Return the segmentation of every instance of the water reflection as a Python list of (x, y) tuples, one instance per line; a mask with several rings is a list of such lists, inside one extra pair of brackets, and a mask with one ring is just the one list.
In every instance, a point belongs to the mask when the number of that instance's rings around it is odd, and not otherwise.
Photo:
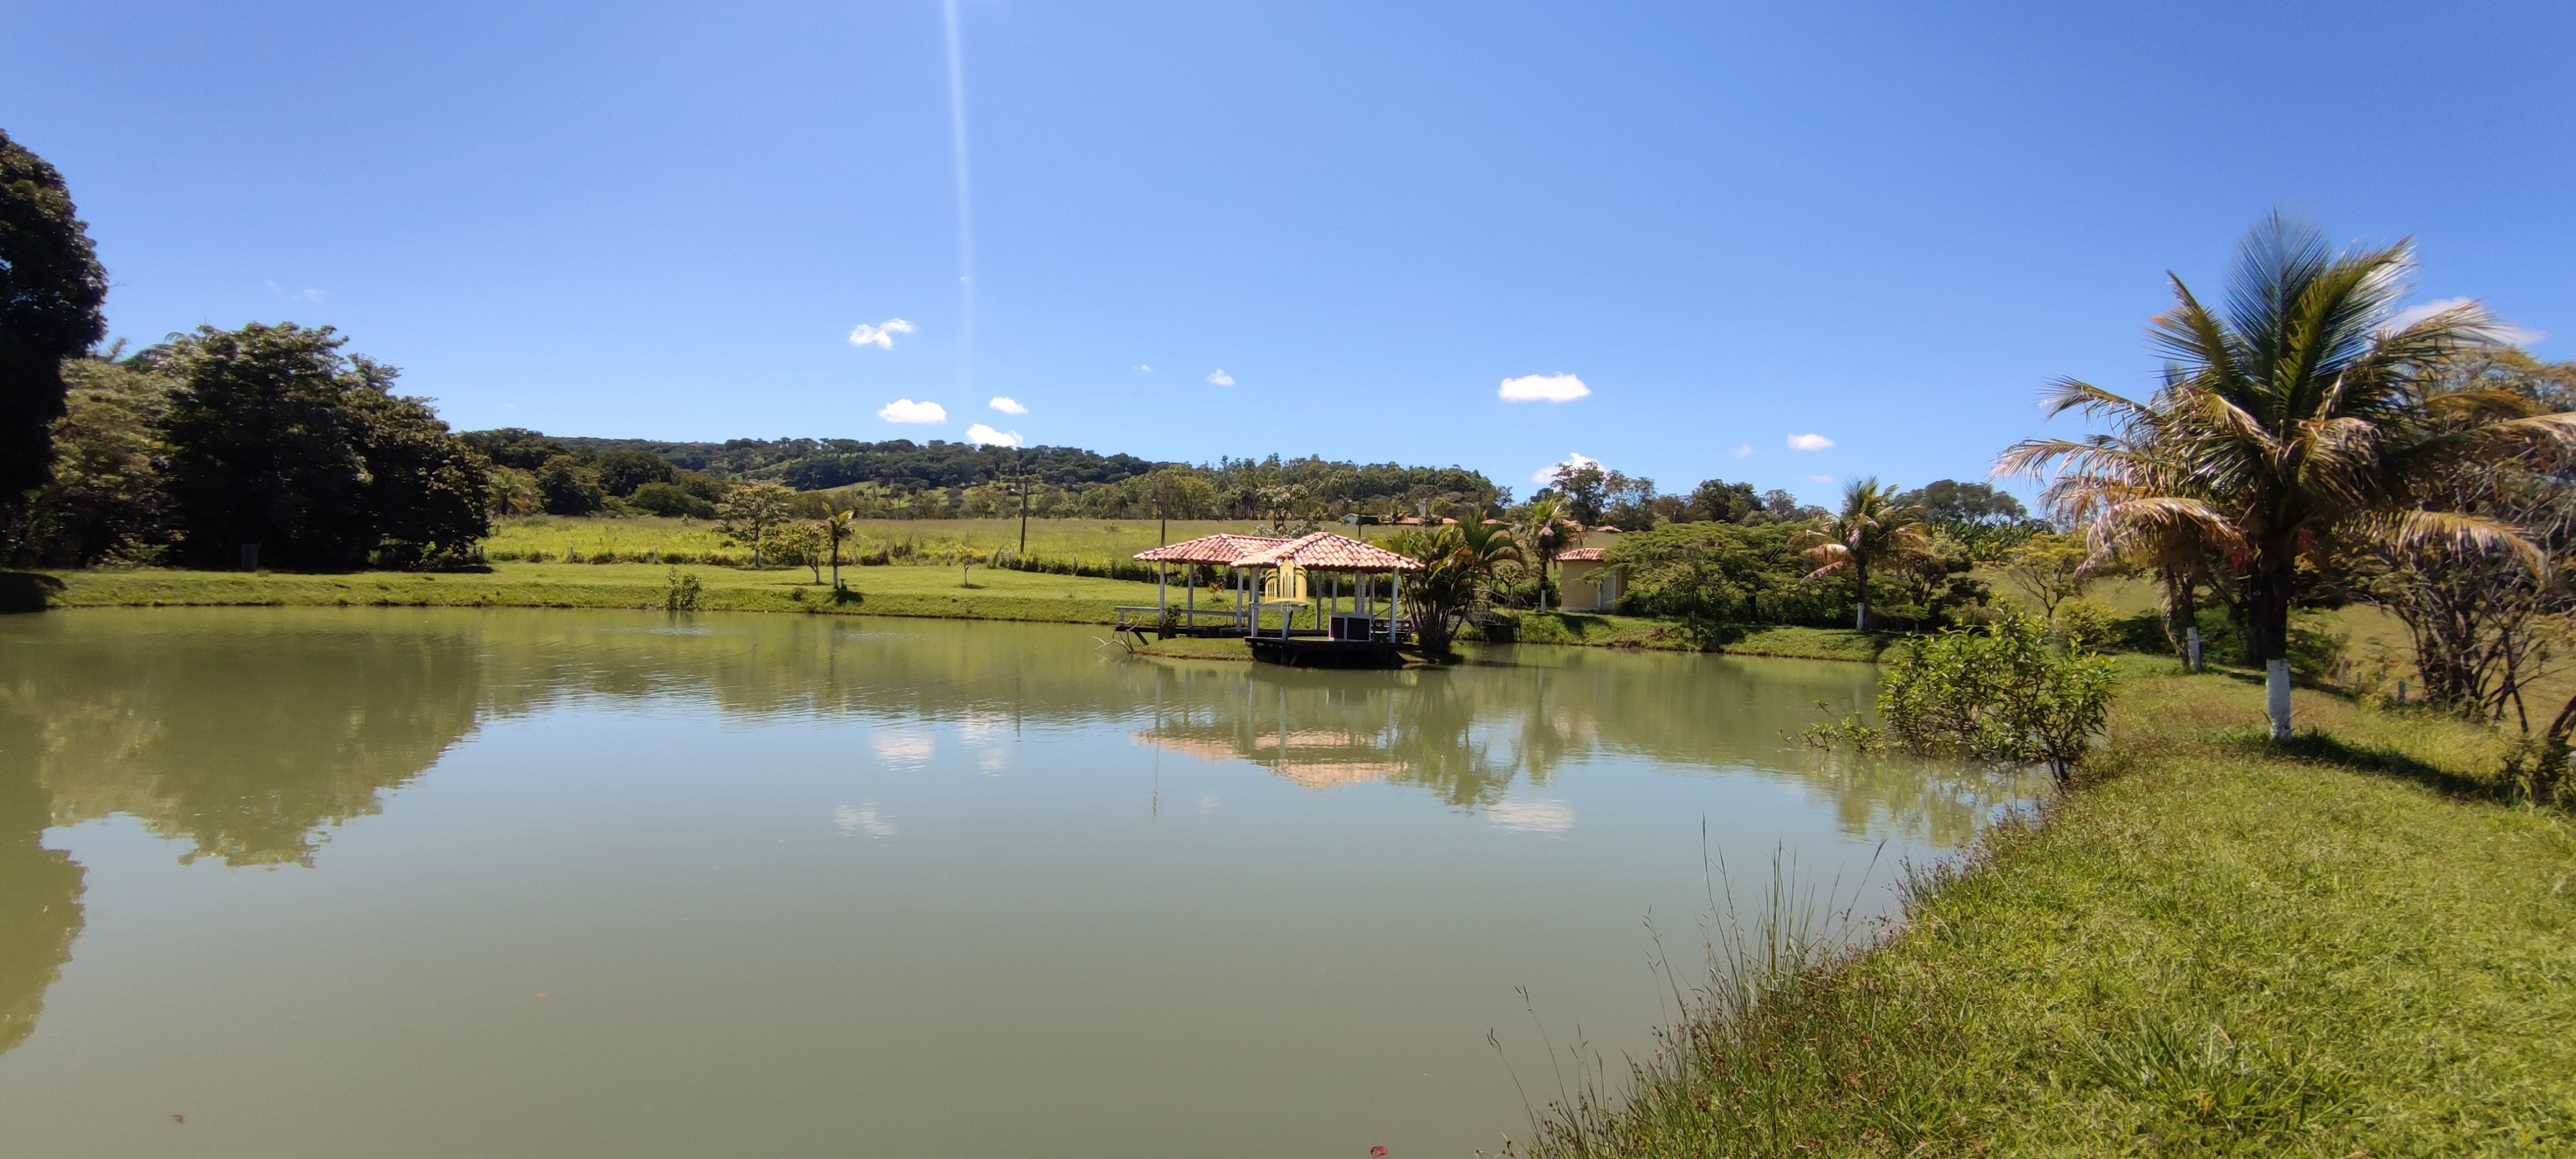
[[(1215, 761), (1246, 761), (1307, 790), (1377, 782), (1414, 788), (1511, 829), (1563, 834), (1580, 819), (1545, 791), (1569, 770), (1606, 754), (1648, 758), (1676, 776), (1744, 773), (1777, 779), (1826, 802), (1845, 832), (1949, 846), (1965, 841), (2000, 802), (2026, 795), (2029, 786), (1970, 769), (1814, 757), (1781, 739), (1816, 716), (1813, 701), (1866, 702), (1875, 674), (1865, 666), (1549, 649), (1493, 649), (1463, 668), (1382, 673), (1307, 672), (1237, 664), (1151, 662), (1096, 648), (1088, 630), (1047, 626), (741, 616), (678, 622), (638, 614), (282, 609), (60, 612), (0, 620), (0, 980), (0, 1051), (23, 1040), (82, 923), (82, 867), (38, 842), (43, 830), (123, 813), (181, 847), (180, 860), (215, 859), (229, 866), (312, 866), (333, 827), (371, 812), (485, 723), (579, 701), (654, 713), (711, 706), (730, 721), (855, 719), (874, 724), (869, 753), (883, 768), (924, 768), (940, 755), (934, 722), (956, 728), (990, 773), (1007, 766), (1006, 731), (1112, 725), (1149, 748)], [(835, 812), (836, 830), (858, 841), (895, 835), (898, 823), (864, 800)]]

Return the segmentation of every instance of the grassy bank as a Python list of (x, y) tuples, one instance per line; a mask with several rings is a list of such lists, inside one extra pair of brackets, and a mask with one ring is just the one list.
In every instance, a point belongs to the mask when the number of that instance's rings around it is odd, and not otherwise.
[(2262, 741), (2260, 687), (2232, 675), (2180, 676), (2169, 663), (2145, 660), (2117, 712), (2113, 745), (2040, 825), (2005, 831), (1965, 870), (1917, 898), (1910, 925), (1879, 949), (1810, 971), (1730, 1017), (1711, 1012), (1674, 1034), (1668, 1058), (1640, 1076), (1630, 1098), (1562, 1113), (1532, 1151), (1585, 1155), (2154, 1154), (2456, 1155), (2576, 1152), (2576, 830), (2566, 813), (2514, 803), (2495, 780), (2502, 753), (2494, 735), (2435, 717), (2375, 711), (2304, 690), (2296, 702), (2307, 735), (2284, 752)]
[[(665, 605), (674, 571), (699, 580), (701, 610), (887, 615), (1112, 624), (1117, 606), (1153, 606), (1158, 592), (1152, 583), (1012, 571), (985, 567), (893, 566), (842, 569), (853, 596), (837, 602), (808, 568), (753, 570), (694, 565), (499, 563), (484, 572), (251, 573), (154, 569), (67, 571), (21, 577), (14, 588), (0, 575), (0, 595), (31, 607), (39, 598), (57, 607), (158, 606), (430, 606), (660, 609)], [(1894, 637), (1832, 629), (1757, 626), (1697, 632), (1665, 622), (1631, 617), (1552, 614), (1522, 616), (1517, 642), (1707, 650), (1749, 655), (1865, 661), (1875, 659)], [(1244, 649), (1237, 641), (1173, 641), (1157, 643), (1151, 654), (1235, 659)], [(61, 586), (39, 593), (46, 578)]]
[(50, 598), (54, 606), (337, 605), (596, 608), (663, 608), (674, 572), (699, 580), (701, 610), (867, 614), (1108, 624), (1115, 621), (1115, 606), (1153, 604), (1155, 585), (1084, 577), (1045, 575), (984, 568), (884, 567), (843, 569), (853, 595), (839, 601), (805, 569), (756, 571), (704, 566), (504, 564), (485, 572), (301, 574), (144, 570), (51, 572), (64, 586)]

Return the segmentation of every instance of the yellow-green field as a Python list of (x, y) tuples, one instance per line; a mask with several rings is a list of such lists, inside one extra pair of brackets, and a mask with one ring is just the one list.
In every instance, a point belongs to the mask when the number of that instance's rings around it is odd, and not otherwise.
[[(729, 544), (711, 521), (659, 517), (569, 517), (540, 515), (499, 520), (484, 549), (495, 561), (562, 562), (569, 554), (584, 561), (605, 556), (629, 562), (678, 558), (699, 563), (717, 557), (734, 563), (750, 558), (747, 545)], [(1021, 524), (1015, 519), (951, 520), (859, 520), (844, 553), (853, 558), (880, 552), (903, 557), (947, 560), (1019, 550)], [(1124, 559), (1157, 545), (1164, 532), (1153, 520), (1031, 519), (1026, 527), (1028, 556), (1096, 562)], [(1170, 542), (1216, 533), (1257, 533), (1263, 525), (1250, 521), (1174, 520), (1168, 528)], [(1367, 537), (1383, 537), (1382, 529), (1371, 528)]]

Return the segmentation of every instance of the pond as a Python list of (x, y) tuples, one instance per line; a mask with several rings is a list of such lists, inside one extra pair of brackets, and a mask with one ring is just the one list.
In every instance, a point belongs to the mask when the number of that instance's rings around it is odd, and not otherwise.
[(0, 617), (0, 1120), (19, 1155), (651, 1156), (861, 1154), (1112, 1156), (1461, 1156), (1525, 1132), (1530, 1099), (1553, 1096), (1557, 1061), (1578, 1050), (1618, 1071), (1674, 1013), (1656, 944), (1684, 983), (1704, 975), (1703, 925), (1720, 891), (1757, 896), (1784, 864), (1804, 887), (1883, 914), (1904, 866), (1941, 858), (2040, 787), (2020, 775), (1805, 752), (1783, 734), (1873, 695), (1872, 667), (1560, 648), (1485, 649), (1457, 668), (1335, 673), (1133, 658), (1084, 627), (821, 617), (384, 609), (155, 609)]

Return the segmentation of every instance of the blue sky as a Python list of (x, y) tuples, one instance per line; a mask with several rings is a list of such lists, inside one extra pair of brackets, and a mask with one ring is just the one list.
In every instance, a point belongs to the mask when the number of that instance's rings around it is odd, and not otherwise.
[[(2570, 117), (2562, 80), (2576, 9), (2557, 4), (1384, 4), (959, 0), (975, 272), (971, 339), (963, 294), (947, 50), (940, 3), (260, 3), (19, 0), (0, 86), (0, 125), (64, 169), (111, 272), (113, 330), (145, 342), (186, 326), (283, 319), (337, 325), (460, 426), (684, 439), (801, 435), (959, 440), (975, 422), (1040, 441), (1188, 460), (1275, 452), (1474, 466), (1527, 493), (1532, 471), (1577, 452), (1677, 489), (1716, 476), (1827, 498), (1851, 477), (1980, 477), (1999, 448), (2042, 427), (2032, 400), (2058, 374), (2136, 389), (2153, 374), (2140, 327), (2165, 302), (2164, 271), (2214, 284), (2238, 235), (2276, 206), (2351, 240), (2419, 239), (2423, 299), (2478, 296), (2555, 358), (2576, 334)], [(1505, 381), (1567, 375), (1590, 392), (1571, 402), (1503, 400)], [(895, 401), (938, 404), (945, 422), (902, 425), (879, 417)], [(898, 319), (911, 327), (860, 345), (852, 331)]]

